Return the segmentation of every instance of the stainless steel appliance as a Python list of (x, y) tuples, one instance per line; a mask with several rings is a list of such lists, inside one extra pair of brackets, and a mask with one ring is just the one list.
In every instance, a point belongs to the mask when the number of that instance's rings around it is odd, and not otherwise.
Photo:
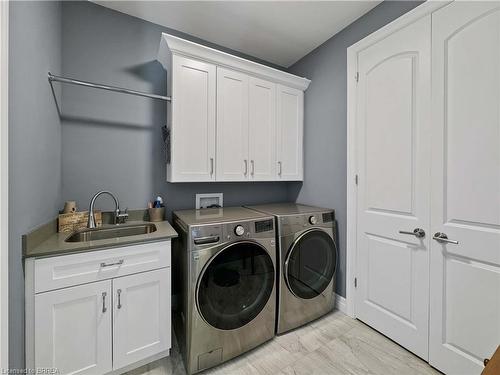
[(280, 203), (247, 207), (263, 213), (273, 215), (276, 219), (276, 223), (279, 249), (277, 262), (280, 270), (277, 280), (278, 290), (277, 323), (276, 332), (280, 334), (309, 322), (332, 310), (334, 302), (333, 296), (338, 254), (335, 239), (334, 210), (291, 203)]
[(276, 302), (275, 287), (276, 243), (274, 217), (245, 208), (235, 207), (196, 210), (176, 211), (173, 215), (174, 226), (179, 234), (179, 238), (173, 241), (172, 253), (174, 292), (177, 296), (178, 307), (174, 312), (174, 327), (185, 362), (187, 372), (192, 374), (222, 363), (272, 338), (275, 334)]

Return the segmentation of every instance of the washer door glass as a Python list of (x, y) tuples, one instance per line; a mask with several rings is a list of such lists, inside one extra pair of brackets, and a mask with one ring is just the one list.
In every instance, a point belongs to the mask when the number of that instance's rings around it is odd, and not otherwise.
[(211, 326), (224, 330), (229, 330), (241, 327), (251, 321), (260, 313), (267, 303), (273, 290), (275, 279), (274, 266), (271, 258), (264, 248), (256, 243), (248, 242), (238, 242), (227, 247), (220, 252), (208, 263), (199, 280), (197, 294), (197, 305), (202, 316)]
[(334, 275), (337, 261), (337, 251), (335, 243), (327, 233), (321, 230), (310, 230), (302, 235), (292, 244), (288, 253), (285, 265), (285, 270), (286, 281), (291, 292), (298, 297), (304, 299), (311, 299), (321, 294), (327, 287), (330, 283)]

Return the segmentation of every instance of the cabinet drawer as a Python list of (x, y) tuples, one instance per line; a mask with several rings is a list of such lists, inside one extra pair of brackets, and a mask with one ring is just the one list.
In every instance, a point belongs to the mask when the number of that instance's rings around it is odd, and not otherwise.
[(101, 280), (137, 273), (170, 266), (170, 255), (171, 245), (170, 240), (161, 242), (143, 244), (104, 250), (99, 250), (77, 254), (65, 255), (35, 260), (34, 271), (35, 293)]

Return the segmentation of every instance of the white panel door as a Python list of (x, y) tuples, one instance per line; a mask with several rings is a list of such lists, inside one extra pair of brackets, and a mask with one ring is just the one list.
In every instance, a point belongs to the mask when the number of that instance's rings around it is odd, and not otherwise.
[(277, 136), (278, 148), (277, 146), (278, 157), (277, 168), (278, 180), (303, 180), (303, 109), (304, 95), (302, 91), (281, 85), (277, 85)]
[(35, 368), (57, 368), (60, 374), (103, 374), (112, 370), (111, 281), (103, 281), (39, 294), (35, 295)]
[(215, 179), (215, 141), (216, 119), (216, 66), (207, 63), (174, 55), (173, 57), (172, 92), (171, 163), (168, 169), (168, 180), (172, 182), (193, 181), (211, 181)]
[(358, 214), (356, 315), (360, 319), (424, 359), (428, 358), (429, 233), (419, 239), (412, 232), (419, 228), (427, 232), (429, 228), (430, 142), (429, 130), (430, 112), (430, 64), (431, 18), (428, 16), (411, 25), (399, 30), (359, 53), (358, 58), (359, 79), (357, 94), (357, 153), (359, 182), (358, 189)]
[(171, 292), (170, 267), (157, 270), (118, 278), (113, 280), (113, 369), (119, 369), (127, 365), (167, 350), (171, 347), (171, 313), (170, 298)]
[(217, 164), (216, 171), (217, 181), (245, 181), (248, 177), (249, 169), (248, 146), (248, 76), (241, 73), (218, 67), (217, 72)]
[(276, 134), (276, 84), (260, 79), (249, 77), (249, 149), (250, 171), (250, 179), (258, 181), (270, 181), (276, 179), (277, 161), (276, 157), (277, 153)]
[(444, 233), (459, 244), (431, 241), (430, 363), (445, 373), (470, 375), (481, 373), (483, 358), (490, 358), (500, 341), (500, 2), (455, 2), (433, 14), (433, 69), (432, 190), (431, 233)]

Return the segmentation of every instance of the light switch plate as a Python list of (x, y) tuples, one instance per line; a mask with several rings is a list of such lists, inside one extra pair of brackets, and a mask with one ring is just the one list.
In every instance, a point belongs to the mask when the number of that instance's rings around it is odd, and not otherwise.
[(202, 194), (196, 194), (196, 209), (206, 208), (213, 205), (217, 205), (221, 207), (223, 207), (223, 193), (204, 193)]

